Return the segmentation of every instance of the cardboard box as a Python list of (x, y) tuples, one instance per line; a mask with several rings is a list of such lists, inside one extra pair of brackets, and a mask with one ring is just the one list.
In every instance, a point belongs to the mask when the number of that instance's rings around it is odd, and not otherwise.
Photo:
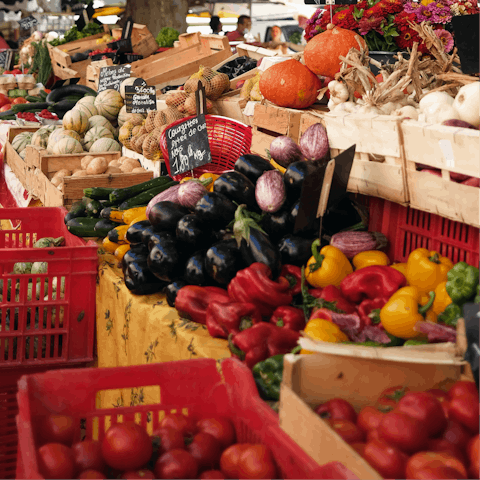
[[(438, 125), (428, 125), (411, 120), (403, 121), (401, 127), (405, 153), (407, 182), (411, 208), (417, 209), (442, 216), (453, 220), (480, 228), (480, 191), (478, 187), (462, 185), (450, 179), (450, 173), (456, 173), (480, 178), (480, 164), (479, 160), (480, 142), (480, 131), (476, 130)], [(438, 177), (428, 173), (423, 173), (416, 170), (417, 162), (441, 170), (442, 176)]]
[[(384, 389), (397, 385), (404, 385), (415, 391), (423, 391), (433, 388), (447, 389), (456, 381), (462, 378), (465, 362), (459, 357), (445, 356), (408, 347), (401, 347), (409, 350), (410, 354), (405, 353), (403, 358), (387, 360), (374, 353), (365, 358), (347, 355), (343, 356), (320, 353), (309, 355), (285, 355), (283, 378), (281, 388), (279, 418), (280, 426), (309, 455), (320, 465), (328, 462), (339, 461), (360, 479), (379, 480), (383, 478), (313, 411), (316, 406), (333, 398), (340, 397), (350, 402), (358, 412), (365, 406), (373, 405)], [(396, 348), (356, 347), (369, 349), (379, 354)], [(420, 352), (414, 358), (410, 355), (414, 351)]]

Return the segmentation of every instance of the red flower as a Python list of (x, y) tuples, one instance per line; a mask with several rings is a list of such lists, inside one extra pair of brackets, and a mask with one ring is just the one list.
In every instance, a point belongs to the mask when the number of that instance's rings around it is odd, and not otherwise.
[(378, 7), (382, 14), (382, 16), (384, 16), (388, 14), (393, 14), (401, 12), (403, 9), (403, 5), (401, 1), (399, 0), (382, 0), (374, 6)]
[(345, 29), (354, 30), (358, 27), (357, 23), (353, 16), (353, 5), (352, 8), (345, 9), (336, 13), (333, 18), (333, 23), (338, 26)]

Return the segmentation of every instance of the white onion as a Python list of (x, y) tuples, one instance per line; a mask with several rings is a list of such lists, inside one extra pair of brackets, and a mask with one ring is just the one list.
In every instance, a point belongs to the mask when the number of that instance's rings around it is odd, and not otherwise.
[(426, 95), (421, 99), (419, 103), (419, 107), (422, 112), (429, 107), (434, 104), (446, 106), (448, 105), (452, 105), (454, 101), (453, 97), (444, 92), (431, 92)]
[(478, 128), (480, 124), (480, 82), (476, 81), (461, 87), (453, 103), (453, 106), (458, 113), (458, 118)]

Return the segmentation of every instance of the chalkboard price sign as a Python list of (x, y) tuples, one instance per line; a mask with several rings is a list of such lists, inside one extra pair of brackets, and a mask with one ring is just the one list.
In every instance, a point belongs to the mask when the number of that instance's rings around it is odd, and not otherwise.
[(131, 65), (120, 65), (114, 66), (104, 67), (100, 69), (98, 91), (99, 94), (102, 90), (113, 89), (119, 91), (121, 82), (130, 77)]
[(20, 20), (19, 19), (19, 24), (22, 30), (27, 30), (37, 25), (38, 23), (37, 19), (32, 16), (29, 16), (25, 18)]
[[(138, 113), (145, 114), (152, 110), (156, 110), (156, 88), (153, 86), (147, 86), (145, 81), (143, 80), (143, 84), (134, 84), (133, 86), (125, 86), (125, 101), (127, 113)], [(138, 79), (134, 82), (137, 83), (137, 80), (141, 80), (143, 79)]]
[(14, 58), (14, 51), (12, 50), (5, 50), (1, 52), (0, 53), (0, 67), (4, 68), (6, 70), (10, 70), (13, 68)]
[(169, 156), (170, 174), (172, 176), (178, 175), (211, 162), (212, 160), (208, 137), (206, 121), (204, 115), (198, 115), (190, 119), (188, 119), (173, 127), (169, 128), (165, 132)]

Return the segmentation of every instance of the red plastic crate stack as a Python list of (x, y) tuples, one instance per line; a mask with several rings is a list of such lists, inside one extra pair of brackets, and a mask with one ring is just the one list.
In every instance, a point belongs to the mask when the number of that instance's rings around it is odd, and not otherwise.
[(479, 229), (472, 226), (450, 220), (440, 216), (406, 207), (371, 196), (369, 208), (370, 213), (369, 230), (380, 232), (386, 235), (389, 241), (387, 254), (391, 260), (398, 262), (406, 262), (411, 251), (420, 248), (437, 251), (443, 256), (447, 257), (455, 263), (462, 261), (474, 266), (479, 266)]
[[(36, 457), (38, 426), (40, 417), (53, 413), (72, 415), (77, 421), (78, 428), (75, 441), (81, 440), (81, 420), (85, 426), (86, 437), (101, 440), (110, 424), (120, 421), (135, 421), (145, 427), (151, 434), (165, 413), (178, 412), (197, 418), (213, 415), (225, 416), (231, 419), (235, 427), (238, 442), (261, 443), (269, 447), (279, 468), (280, 478), (355, 479), (354, 475), (339, 463), (335, 463), (319, 466), (278, 426), (277, 418), (266, 404), (260, 400), (250, 370), (238, 361), (230, 358), (221, 362), (223, 381), (214, 359), (200, 359), (139, 366), (103, 369), (78, 369), (74, 371), (58, 371), (24, 377), (20, 380), (18, 394), (19, 414), (17, 418), (20, 451), (17, 474), (17, 478), (40, 479)], [(161, 404), (100, 409), (96, 408), (97, 392), (110, 390), (141, 388), (157, 385), (160, 389)]]
[[(60, 367), (83, 366), (93, 360), (97, 263), (97, 246), (92, 242), (86, 245), (84, 241), (70, 234), (66, 228), (63, 220), (66, 210), (62, 208), (0, 208), (0, 218), (11, 222), (13, 230), (0, 230), (0, 478), (15, 478), (17, 439), (15, 424), (17, 380), (23, 375)], [(48, 262), (48, 274), (12, 274), (14, 265), (20, 262)], [(65, 237), (65, 246), (52, 248), (31, 248), (40, 237)]]

